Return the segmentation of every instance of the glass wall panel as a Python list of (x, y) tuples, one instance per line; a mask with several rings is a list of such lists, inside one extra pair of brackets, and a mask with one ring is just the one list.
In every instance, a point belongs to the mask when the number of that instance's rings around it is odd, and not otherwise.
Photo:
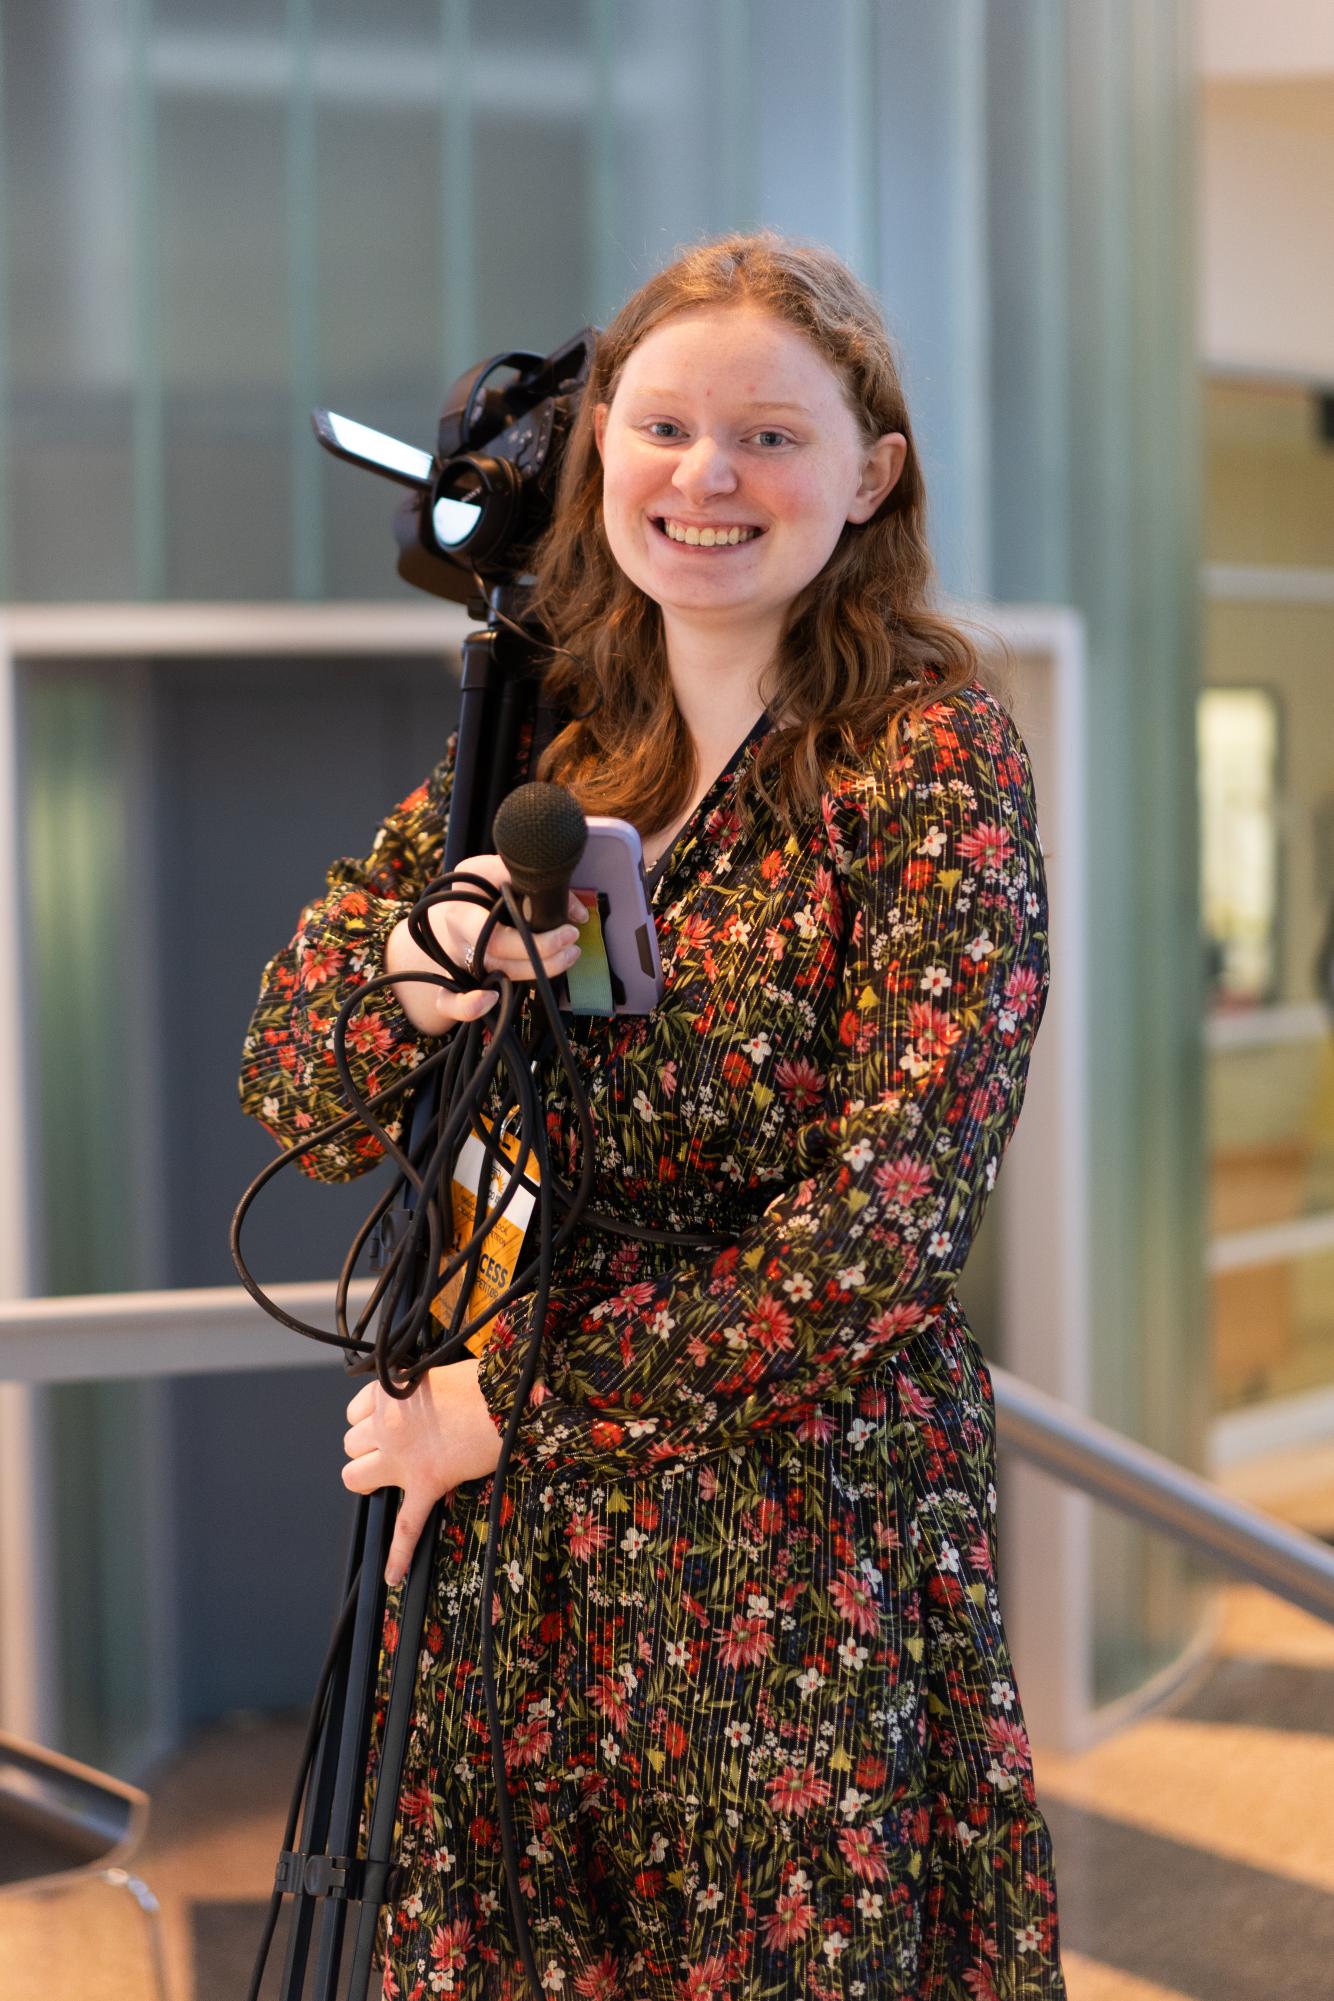
[[(1216, 1398), (1223, 1410), (1334, 1386), (1334, 463), (1320, 388), (1293, 382), (1223, 379), (1210, 383), (1207, 403), (1209, 592), (1201, 730), (1206, 914), (1216, 912), (1209, 948), (1214, 998), (1208, 1029), (1212, 1309)], [(1232, 859), (1221, 901), (1217, 887), (1224, 852)], [(1227, 814), (1215, 833), (1211, 892), (1210, 824)]]
[(3, 229), (5, 327), (0, 328), (0, 361), (5, 373), (7, 447), (0, 475), (6, 487), (10, 573), (0, 584), (13, 597), (31, 600), (135, 596), (132, 428), (137, 260), (131, 72), (125, 5), (90, 8), (81, 33), (72, 33), (67, 8), (30, 6), (4, 9), (0, 118), (0, 225)]

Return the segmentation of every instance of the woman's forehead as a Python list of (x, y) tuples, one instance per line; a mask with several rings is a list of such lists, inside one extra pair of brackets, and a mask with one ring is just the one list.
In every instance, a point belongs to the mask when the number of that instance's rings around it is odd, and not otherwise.
[(740, 305), (690, 308), (674, 314), (647, 333), (628, 356), (620, 374), (616, 395), (690, 394), (706, 401), (725, 394), (729, 401), (754, 407), (756, 411), (774, 410), (815, 415), (828, 407), (830, 396), (841, 400), (843, 385), (833, 368), (808, 338), (779, 317), (760, 308)]

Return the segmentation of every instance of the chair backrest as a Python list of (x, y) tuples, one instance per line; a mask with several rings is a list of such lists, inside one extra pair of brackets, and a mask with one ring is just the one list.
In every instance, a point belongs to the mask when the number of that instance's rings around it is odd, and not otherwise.
[(120, 1863), (137, 1849), (147, 1824), (148, 1798), (140, 1789), (43, 1748), (0, 1732), (0, 1894)]

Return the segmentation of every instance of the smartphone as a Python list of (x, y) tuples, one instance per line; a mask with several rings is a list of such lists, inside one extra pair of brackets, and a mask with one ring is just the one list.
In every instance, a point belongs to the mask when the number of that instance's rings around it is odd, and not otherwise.
[(574, 1014), (647, 1014), (661, 997), (662, 979), (657, 937), (644, 876), (642, 845), (638, 831), (628, 822), (611, 816), (588, 816), (588, 841), (571, 878), (571, 889), (591, 913), (580, 929), (581, 957), (565, 977), (562, 1007)]

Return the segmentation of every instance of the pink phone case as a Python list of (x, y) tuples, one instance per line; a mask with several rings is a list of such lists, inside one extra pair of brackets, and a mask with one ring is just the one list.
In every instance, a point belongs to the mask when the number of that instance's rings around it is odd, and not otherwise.
[[(641, 840), (637, 830), (627, 821), (607, 816), (589, 816), (587, 844), (571, 878), (571, 888), (587, 902), (596, 901), (601, 916), (610, 990), (596, 997), (593, 964), (585, 968), (585, 979), (572, 982), (571, 1012), (641, 1014), (651, 1012), (662, 992), (662, 980), (655, 926), (646, 891)], [(583, 949), (592, 961), (593, 941), (589, 940)]]

